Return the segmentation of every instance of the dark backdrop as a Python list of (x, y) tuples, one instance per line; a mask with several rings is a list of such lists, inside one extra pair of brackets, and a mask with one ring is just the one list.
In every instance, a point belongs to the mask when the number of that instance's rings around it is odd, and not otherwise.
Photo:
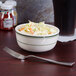
[[(42, 21), (49, 22), (49, 23), (53, 22), (53, 13), (51, 13), (52, 11), (52, 7), (51, 9), (52, 5), (52, 0), (16, 0), (18, 4), (17, 6), (18, 18), (18, 23), (24, 23), (28, 21), (29, 20), (31, 20), (37, 22)], [(6, 0), (1, 0), (3, 2)]]

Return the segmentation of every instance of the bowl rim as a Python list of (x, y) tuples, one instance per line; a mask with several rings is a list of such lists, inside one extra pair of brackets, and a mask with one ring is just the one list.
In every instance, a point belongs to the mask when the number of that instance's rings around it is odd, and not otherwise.
[(18, 30), (19, 27), (27, 24), (28, 23), (23, 23), (25, 24), (20, 24), (15, 27), (15, 31), (16, 33), (21, 35), (24, 36), (36, 38), (44, 38), (53, 37), (59, 35), (60, 30), (59, 29), (59, 28), (51, 24), (46, 24), (46, 25), (56, 28), (58, 31), (56, 33), (47, 35), (34, 35), (26, 34), (22, 33), (19, 31)]

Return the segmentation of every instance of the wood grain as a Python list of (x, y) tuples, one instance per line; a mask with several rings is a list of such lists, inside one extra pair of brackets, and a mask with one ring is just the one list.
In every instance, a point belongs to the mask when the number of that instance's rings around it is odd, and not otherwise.
[(47, 52), (41, 53), (35, 53), (26, 51), (21, 49), (18, 45), (16, 41), (15, 31), (14, 30), (12, 31), (1, 31), (0, 29), (0, 76), (75, 76), (76, 74), (76, 64), (72, 67), (67, 67), (63, 66), (50, 63), (43, 62), (35, 59), (28, 59), (23, 62), (20, 60), (14, 58), (8, 54), (4, 51), (3, 50), (4, 47), (6, 46), (22, 54), (27, 55), (31, 54), (47, 58), (61, 61), (69, 62), (74, 61), (76, 62), (76, 41), (72, 41), (67, 43), (64, 43), (58, 42), (55, 48)]

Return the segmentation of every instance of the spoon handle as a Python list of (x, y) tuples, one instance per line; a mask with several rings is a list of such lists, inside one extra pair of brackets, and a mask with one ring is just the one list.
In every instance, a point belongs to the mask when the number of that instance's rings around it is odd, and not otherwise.
[(45, 58), (36, 56), (35, 55), (31, 55), (31, 57), (32, 57), (42, 60), (53, 63), (63, 65), (68, 66), (72, 66), (76, 63), (74, 62), (62, 62), (58, 61)]

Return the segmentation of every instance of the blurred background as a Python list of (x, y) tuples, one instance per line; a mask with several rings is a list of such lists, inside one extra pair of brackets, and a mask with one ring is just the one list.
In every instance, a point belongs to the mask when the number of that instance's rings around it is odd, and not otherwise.
[[(30, 20), (36, 22), (44, 21), (48, 23), (53, 23), (54, 21), (54, 16), (53, 9), (53, 5), (52, 0), (16, 0), (17, 2), (17, 6), (18, 20), (18, 24), (28, 22), (28, 20)], [(1, 0), (3, 2), (6, 0)]]

